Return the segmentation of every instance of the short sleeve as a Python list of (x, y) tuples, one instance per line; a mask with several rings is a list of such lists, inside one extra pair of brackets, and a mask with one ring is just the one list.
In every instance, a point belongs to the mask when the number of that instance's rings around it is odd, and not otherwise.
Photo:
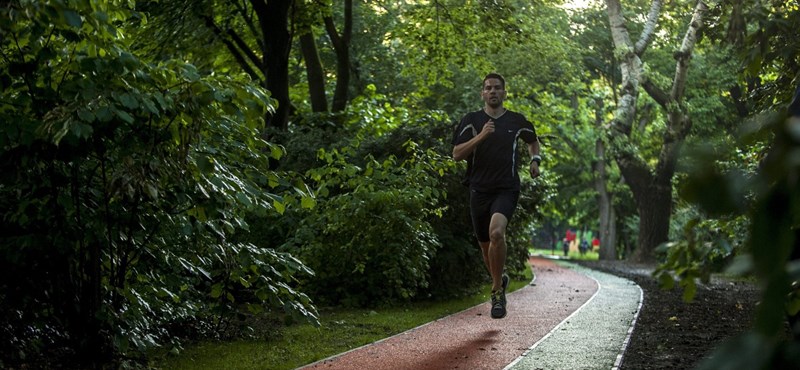
[(525, 120), (523, 124), (523, 128), (520, 133), (520, 137), (524, 142), (528, 143), (532, 143), (538, 139), (535, 129), (532, 123), (526, 120)]
[(460, 122), (456, 127), (453, 133), (452, 145), (458, 145), (468, 141), (475, 136), (475, 129), (469, 118), (468, 120), (469, 115), (465, 115)]

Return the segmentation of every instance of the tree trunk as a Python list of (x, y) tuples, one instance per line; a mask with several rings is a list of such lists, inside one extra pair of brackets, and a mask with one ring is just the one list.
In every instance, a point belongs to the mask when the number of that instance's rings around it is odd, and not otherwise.
[(345, 0), (345, 10), (344, 29), (341, 36), (336, 29), (332, 16), (323, 17), (327, 32), (330, 38), (336, 54), (337, 64), (337, 77), (332, 106), (332, 112), (339, 112), (345, 109), (348, 101), (348, 95), (351, 65), (349, 54), (349, 48), (352, 31), (352, 0)]
[(266, 79), (266, 88), (270, 91), (271, 95), (278, 103), (275, 112), (267, 117), (267, 127), (277, 127), (283, 130), (288, 128), (289, 109), (290, 105), (288, 71), (288, 60), (291, 47), (291, 37), (288, 26), (288, 11), (293, 1), (281, 0), (251, 0), (251, 4), (258, 15), (260, 26), (265, 39), (265, 52), (263, 56)]
[(308, 82), (309, 94), (313, 112), (327, 112), (327, 105), (324, 74), (312, 28), (309, 25), (302, 33), (299, 38), (302, 52), (305, 63)]
[[(595, 155), (595, 160), (593, 163), (595, 189), (598, 193), (600, 256), (600, 260), (617, 260), (616, 245), (616, 223), (613, 205), (613, 196), (607, 186), (609, 180), (606, 169), (607, 164), (605, 150), (605, 143), (601, 138), (596, 140)], [(604, 105), (602, 99), (597, 99), (595, 114), (595, 124), (598, 130), (602, 129), (604, 109)]]
[(607, 187), (608, 179), (606, 171), (605, 150), (605, 146), (601, 138), (596, 141), (596, 153), (597, 159), (594, 164), (595, 175), (594, 180), (595, 188), (598, 193), (600, 256), (600, 260), (617, 260), (616, 247), (616, 233), (615, 218), (612, 200), (612, 196)]
[(650, 262), (655, 260), (654, 251), (659, 245), (668, 240), (669, 226), (672, 208), (672, 188), (670, 184), (655, 184), (649, 187), (650, 191), (644, 193), (637, 202), (637, 206), (639, 214), (639, 233), (637, 241), (637, 247), (634, 251), (631, 260), (637, 262)]

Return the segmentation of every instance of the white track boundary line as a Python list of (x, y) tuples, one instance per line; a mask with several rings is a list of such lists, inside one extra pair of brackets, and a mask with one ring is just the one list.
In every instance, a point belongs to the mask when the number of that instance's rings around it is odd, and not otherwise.
[(621, 349), (611, 370), (618, 370), (622, 364), (624, 356), (631, 339), (633, 332), (644, 302), (644, 293), (640, 286), (631, 280), (625, 279), (634, 283), (638, 289), (640, 294), (639, 303), (627, 333), (626, 337), (623, 342)]

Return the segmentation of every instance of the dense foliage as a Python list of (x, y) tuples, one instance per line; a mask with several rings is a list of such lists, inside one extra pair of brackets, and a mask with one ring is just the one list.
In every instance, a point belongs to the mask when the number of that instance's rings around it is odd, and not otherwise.
[(2, 146), (0, 196), (3, 223), (0, 241), (0, 300), (3, 362), (14, 363), (50, 351), (70, 348), (85, 362), (105, 362), (114, 354), (127, 356), (176, 338), (171, 325), (189, 322), (199, 330), (226, 321), (232, 312), (255, 313), (275, 309), (317, 320), (309, 298), (291, 286), (294, 275), (312, 272), (295, 258), (257, 244), (231, 242), (228, 235), (248, 227), (244, 219), (247, 214), (268, 214), (286, 206), (281, 194), (288, 185), (285, 176), (267, 170), (269, 159), (281, 157), (283, 150), (260, 139), (259, 126), (272, 103), (264, 90), (226, 76), (201, 76), (192, 65), (172, 60), (149, 63), (128, 51), (122, 27), (142, 16), (125, 9), (132, 4), (124, 2), (75, 4), (22, 2), (3, 6), (0, 77), (3, 83), (0, 110)]

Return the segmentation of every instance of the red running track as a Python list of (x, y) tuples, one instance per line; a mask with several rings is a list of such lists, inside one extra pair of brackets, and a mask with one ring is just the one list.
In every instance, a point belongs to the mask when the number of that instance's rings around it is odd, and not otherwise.
[(593, 279), (571, 270), (557, 266), (553, 261), (541, 258), (531, 257), (530, 262), (536, 277), (534, 283), (507, 295), (508, 305), (508, 315), (503, 319), (491, 319), (489, 315), (490, 306), (488, 302), (385, 339), (303, 367), (304, 370), (317, 369), (428, 369), (432, 370), (451, 369), (502, 369), (522, 354), (581, 306), (598, 290), (597, 284)]

